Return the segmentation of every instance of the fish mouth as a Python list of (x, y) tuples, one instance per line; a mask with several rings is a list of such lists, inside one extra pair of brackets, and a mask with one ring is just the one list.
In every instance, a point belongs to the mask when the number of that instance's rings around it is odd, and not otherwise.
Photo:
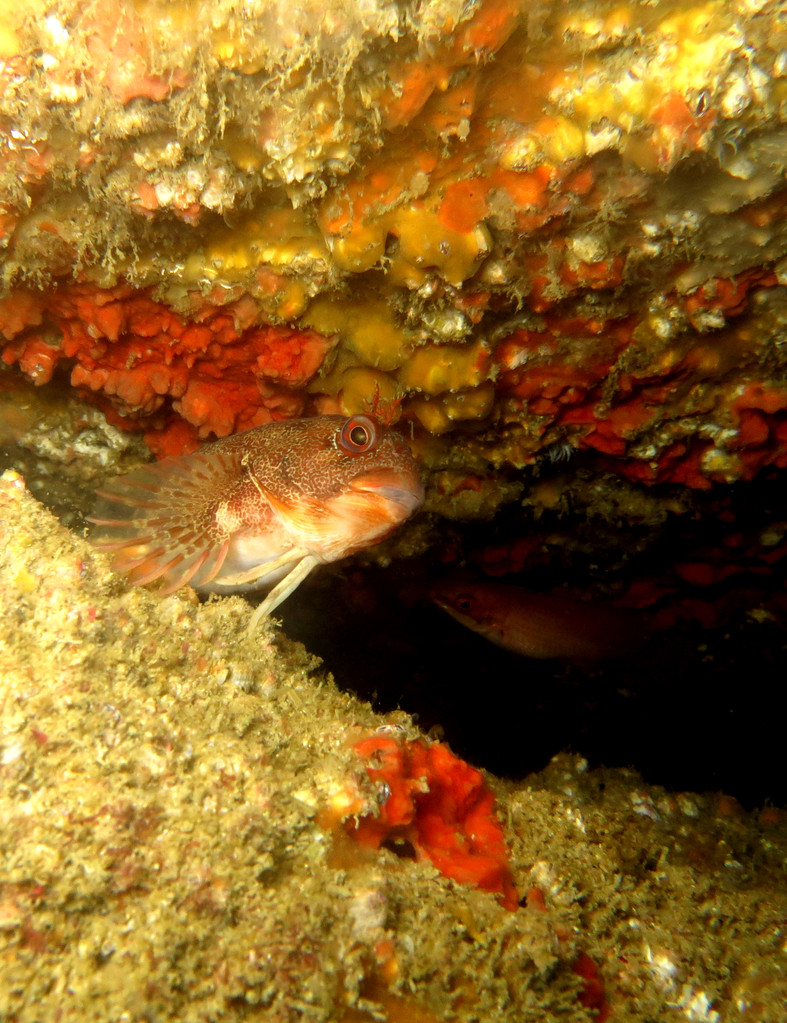
[(383, 469), (357, 477), (352, 484), (352, 489), (359, 492), (373, 494), (398, 506), (402, 510), (404, 517), (408, 517), (422, 505), (425, 498), (424, 488), (415, 474), (403, 474), (399, 469)]

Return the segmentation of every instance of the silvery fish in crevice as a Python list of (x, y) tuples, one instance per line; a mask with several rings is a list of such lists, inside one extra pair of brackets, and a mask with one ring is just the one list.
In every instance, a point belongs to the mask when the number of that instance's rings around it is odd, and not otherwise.
[(274, 586), (249, 623), (251, 628), (286, 598), (317, 565), (341, 559), (382, 540), (421, 506), (424, 496), (416, 464), (404, 439), (369, 416), (324, 416), (275, 422), (208, 444), (193, 454), (165, 459), (113, 480), (101, 492), (91, 520), (98, 527), (91, 538), (96, 545), (114, 553), (114, 567), (137, 585), (161, 579), (166, 593), (188, 584), (201, 592), (232, 593)]

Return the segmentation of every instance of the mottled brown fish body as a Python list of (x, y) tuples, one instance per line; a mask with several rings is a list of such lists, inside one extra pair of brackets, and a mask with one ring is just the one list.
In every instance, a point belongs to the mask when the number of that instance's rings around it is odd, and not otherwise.
[(102, 492), (91, 521), (97, 525), (92, 542), (114, 553), (115, 567), (139, 585), (161, 578), (168, 592), (187, 584), (207, 592), (234, 592), (268, 586), (285, 577), (290, 581), (266, 610), (285, 598), (315, 565), (339, 559), (380, 541), (417, 509), (424, 497), (416, 466), (405, 440), (370, 417), (319, 416), (314, 418), (276, 422), (204, 446), (193, 454), (163, 460), (111, 481)]
[(644, 631), (635, 616), (619, 610), (534, 592), (508, 584), (479, 583), (453, 584), (437, 586), (432, 593), (433, 600), (462, 624), (502, 647), (527, 657), (539, 659), (594, 660), (627, 656), (635, 651), (645, 640)]

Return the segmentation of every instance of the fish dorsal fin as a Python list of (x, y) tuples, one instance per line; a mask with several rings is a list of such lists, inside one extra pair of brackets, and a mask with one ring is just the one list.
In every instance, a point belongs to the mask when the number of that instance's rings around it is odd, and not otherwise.
[(112, 480), (98, 495), (99, 499), (90, 520), (98, 527), (90, 538), (96, 546), (113, 553), (115, 570), (127, 573), (131, 582), (141, 585), (162, 578), (168, 593), (184, 585), (205, 586), (220, 574), (235, 534), (250, 524), (262, 530), (273, 515), (262, 488), (250, 480), (242, 450), (219, 443), (188, 455), (164, 459)]

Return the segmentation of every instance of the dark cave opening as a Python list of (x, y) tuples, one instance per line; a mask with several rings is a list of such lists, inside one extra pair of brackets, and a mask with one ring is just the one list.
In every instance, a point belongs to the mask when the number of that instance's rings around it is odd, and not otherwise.
[[(589, 542), (593, 523), (562, 520), (538, 524), (540, 531), (583, 534), (586, 541), (571, 550), (559, 547), (505, 580), (542, 592), (565, 585), (602, 603), (642, 578), (679, 587), (638, 613), (647, 616), (677, 607), (674, 624), (653, 634), (646, 646), (627, 659), (584, 664), (526, 658), (498, 647), (454, 621), (429, 599), (430, 588), (446, 571), (443, 548), (436, 544), (425, 557), (386, 566), (338, 565), (314, 574), (277, 612), (286, 633), (320, 656), (339, 684), (385, 712), (400, 708), (413, 715), (423, 729), (446, 740), (458, 755), (501, 776), (516, 779), (543, 767), (553, 755), (568, 749), (584, 755), (592, 766), (635, 767), (647, 782), (676, 790), (722, 790), (748, 807), (787, 803), (787, 780), (782, 763), (784, 724), (778, 709), (787, 669), (787, 596), (784, 585), (787, 556), (787, 499), (782, 476), (774, 476), (699, 496), (693, 514), (672, 517), (643, 541), (642, 529), (620, 526), (614, 547), (603, 529), (595, 550)], [(458, 537), (467, 562), (451, 572), (481, 578), (474, 550), (503, 542), (514, 521), (522, 529), (521, 510), (487, 523), (452, 528), (449, 544), (455, 551)], [(675, 574), (674, 565), (695, 567), (690, 581)]]

